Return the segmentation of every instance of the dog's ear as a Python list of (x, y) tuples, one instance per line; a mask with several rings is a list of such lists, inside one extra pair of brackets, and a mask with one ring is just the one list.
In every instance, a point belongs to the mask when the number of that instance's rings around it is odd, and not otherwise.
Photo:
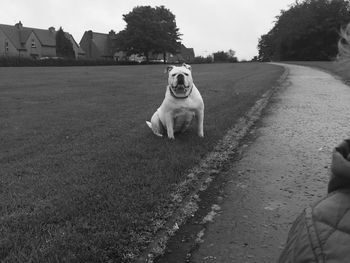
[(190, 70), (191, 72), (192, 68), (190, 65), (189, 65), (185, 63), (183, 63), (182, 66)]
[(164, 73), (167, 73), (172, 70), (175, 66), (174, 65), (170, 65), (166, 67), (164, 71)]

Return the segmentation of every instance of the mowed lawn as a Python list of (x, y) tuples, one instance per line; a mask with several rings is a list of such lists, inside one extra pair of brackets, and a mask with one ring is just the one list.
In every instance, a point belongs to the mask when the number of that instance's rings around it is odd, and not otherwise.
[(215, 145), (222, 137), (265, 91), (273, 86), (283, 71), (282, 67), (260, 63), (193, 65), (193, 78), (204, 99), (205, 105), (204, 139), (198, 138), (194, 130), (177, 136), (175, 141), (156, 137), (145, 124), (163, 100), (167, 79), (163, 65), (137, 66), (20, 68), (0, 68), (0, 262), (129, 262), (143, 249), (152, 238), (159, 218), (166, 218), (165, 210), (174, 187), (186, 177), (186, 171), (198, 163)]

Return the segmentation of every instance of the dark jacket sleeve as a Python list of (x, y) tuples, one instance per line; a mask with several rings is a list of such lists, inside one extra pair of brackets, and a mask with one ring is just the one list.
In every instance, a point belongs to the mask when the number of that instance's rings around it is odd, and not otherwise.
[(318, 236), (314, 223), (313, 219), (312, 208), (308, 207), (300, 214), (294, 222), (288, 234), (286, 245), (279, 258), (277, 263), (299, 263), (306, 262), (310, 263), (315, 262), (324, 262), (324, 256), (322, 252), (322, 245)]
[(331, 176), (328, 186), (328, 193), (332, 192), (336, 190), (350, 188), (350, 140), (345, 140), (338, 146), (334, 150), (332, 155)]
[(343, 189), (350, 189), (350, 140), (346, 140), (334, 149), (332, 156), (331, 177), (328, 186), (328, 193), (333, 192), (313, 206), (305, 209), (294, 222), (289, 232), (286, 245), (279, 258), (278, 263), (321, 262), (326, 262), (324, 252), (322, 247), (327, 244), (327, 248), (328, 254), (336, 258), (342, 258), (346, 261), (333, 261), (336, 262), (350, 262), (347, 257), (348, 247), (343, 247), (336, 245), (338, 243), (326, 242), (330, 236), (335, 237), (335, 232), (339, 230), (342, 234), (337, 234), (344, 240), (346, 231), (341, 229), (341, 221), (345, 225), (345, 229), (348, 229), (347, 221), (341, 219), (346, 217), (349, 205), (349, 190), (335, 191)]

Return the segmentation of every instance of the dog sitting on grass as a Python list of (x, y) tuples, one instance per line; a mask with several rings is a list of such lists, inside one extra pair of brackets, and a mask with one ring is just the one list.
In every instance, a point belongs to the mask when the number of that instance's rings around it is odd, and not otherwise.
[(198, 137), (204, 137), (203, 127), (204, 115), (204, 103), (201, 95), (193, 82), (191, 71), (191, 65), (184, 64), (181, 66), (169, 66), (165, 69), (168, 74), (168, 85), (166, 89), (165, 97), (161, 105), (153, 115), (150, 122), (146, 121), (147, 125), (151, 128), (154, 134), (161, 137), (166, 133), (169, 139), (175, 139), (174, 133), (186, 131), (194, 120), (196, 120)]

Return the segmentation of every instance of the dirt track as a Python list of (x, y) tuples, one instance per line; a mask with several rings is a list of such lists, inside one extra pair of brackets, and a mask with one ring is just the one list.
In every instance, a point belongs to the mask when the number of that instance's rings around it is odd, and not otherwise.
[[(212, 210), (205, 219), (210, 221), (204, 224), (198, 218), (184, 231), (180, 231), (171, 244), (167, 254), (157, 262), (250, 262), (275, 262), (284, 244), (291, 223), (304, 207), (325, 195), (329, 173), (330, 155), (333, 147), (345, 138), (350, 137), (350, 131), (348, 122), (350, 109), (350, 87), (325, 72), (305, 67), (290, 65), (283, 65), (289, 69), (289, 75), (285, 83), (275, 95), (262, 118), (248, 137), (237, 157), (220, 176), (221, 180), (210, 193), (213, 197), (200, 197), (210, 203)], [(197, 243), (184, 245), (187, 238), (194, 235), (195, 230)]]

